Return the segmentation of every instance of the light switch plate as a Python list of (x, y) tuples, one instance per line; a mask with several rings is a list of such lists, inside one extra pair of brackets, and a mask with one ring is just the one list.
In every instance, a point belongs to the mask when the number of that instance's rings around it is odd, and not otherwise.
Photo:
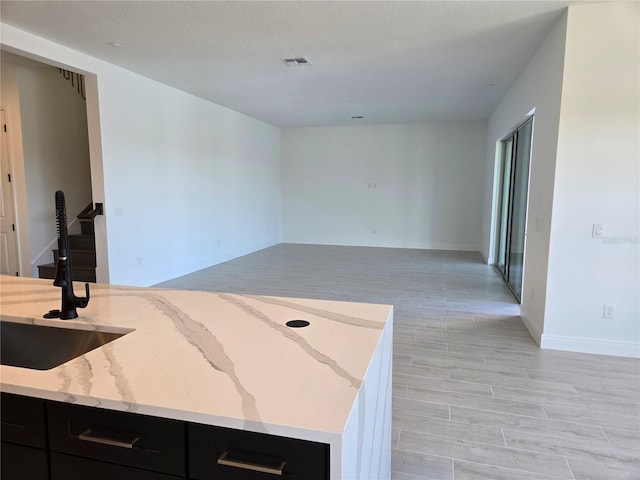
[(602, 238), (604, 235), (604, 231), (605, 227), (604, 224), (595, 224), (594, 222), (593, 226), (592, 235), (593, 238)]

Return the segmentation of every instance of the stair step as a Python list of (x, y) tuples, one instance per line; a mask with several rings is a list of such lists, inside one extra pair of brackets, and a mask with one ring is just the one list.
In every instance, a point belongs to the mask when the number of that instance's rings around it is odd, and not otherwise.
[[(95, 269), (90, 267), (80, 267), (74, 265), (72, 269), (72, 276), (74, 281), (91, 282), (95, 283), (96, 281)], [(49, 263), (51, 264), (40, 265), (38, 266), (39, 274), (39, 278), (51, 279), (55, 279), (56, 269), (56, 263)]]
[(72, 234), (74, 235), (69, 235), (69, 248), (72, 250), (76, 250), (95, 251), (95, 237), (92, 235)]
[[(96, 283), (96, 263), (94, 217), (98, 210), (93, 211), (93, 203), (90, 203), (77, 217), (80, 222), (81, 234), (72, 234), (68, 236), (70, 254), (72, 266), (72, 276), (74, 281), (92, 282)], [(54, 259), (54, 263), (46, 264), (38, 266), (39, 278), (55, 279), (58, 257), (58, 249), (53, 250)]]
[[(74, 267), (79, 267), (96, 268), (96, 255), (95, 251), (91, 250), (78, 250), (70, 249), (70, 256)], [(59, 253), (57, 249), (53, 250), (54, 260), (54, 264), (57, 263)]]
[(89, 235), (93, 236), (95, 233), (94, 222), (91, 218), (91, 220), (80, 219), (80, 221), (81, 231), (82, 235)]

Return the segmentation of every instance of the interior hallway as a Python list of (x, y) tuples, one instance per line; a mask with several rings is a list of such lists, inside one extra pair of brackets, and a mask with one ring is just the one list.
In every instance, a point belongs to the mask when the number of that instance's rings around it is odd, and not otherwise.
[(518, 315), (520, 309), (500, 278), (478, 253), (379, 248), (282, 244), (157, 285), (161, 287), (394, 304), (393, 480), (552, 480), (559, 479), (628, 480), (640, 477), (640, 360), (538, 349)]

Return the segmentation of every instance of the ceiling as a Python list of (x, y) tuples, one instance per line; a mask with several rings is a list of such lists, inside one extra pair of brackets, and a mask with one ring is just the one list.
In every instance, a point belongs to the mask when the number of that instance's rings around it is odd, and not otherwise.
[[(481, 119), (488, 118), (567, 6), (585, 2), (565, 1), (220, 1), (1, 1), (0, 5), (2, 22), (35, 34), (261, 120), (283, 127), (300, 126), (397, 123)], [(281, 60), (292, 57), (307, 57), (312, 65), (289, 67)]]

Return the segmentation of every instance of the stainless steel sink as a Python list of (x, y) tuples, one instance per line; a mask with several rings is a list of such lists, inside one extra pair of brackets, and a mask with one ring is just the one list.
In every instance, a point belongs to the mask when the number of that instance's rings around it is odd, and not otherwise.
[(0, 364), (39, 370), (48, 370), (106, 344), (124, 335), (126, 333), (117, 333), (77, 329), (65, 327), (55, 327), (4, 321), (0, 321)]

